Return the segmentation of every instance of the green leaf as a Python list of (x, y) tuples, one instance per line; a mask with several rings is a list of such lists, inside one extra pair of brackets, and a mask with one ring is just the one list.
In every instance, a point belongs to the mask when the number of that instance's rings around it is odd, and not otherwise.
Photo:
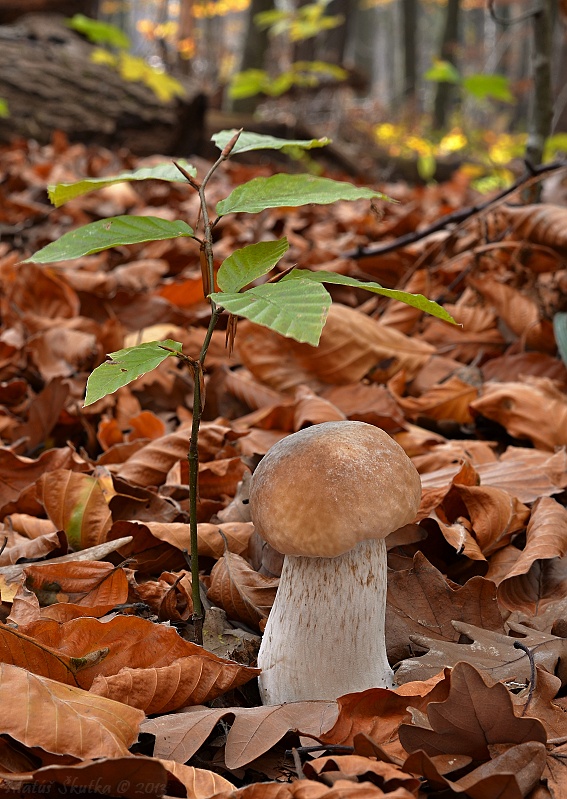
[[(48, 193), (50, 201), (57, 207), (72, 199), (98, 189), (118, 183), (151, 179), (156, 179), (174, 182), (179, 181), (184, 183), (185, 179), (173, 162), (163, 162), (152, 167), (143, 167), (133, 171), (126, 171), (114, 176), (84, 179), (76, 182), (48, 185)], [(196, 175), (196, 168), (182, 158), (177, 161), (192, 177)]]
[(114, 392), (155, 368), (169, 357), (175, 357), (172, 351), (181, 352), (182, 344), (172, 340), (163, 340), (144, 343), (108, 354), (111, 360), (105, 362), (96, 368), (88, 378), (86, 394), (84, 405), (85, 407)]
[(462, 82), (463, 86), (466, 91), (477, 99), (482, 100), (489, 98), (509, 103), (514, 103), (515, 99), (509, 88), (509, 79), (503, 75), (475, 74), (464, 78)]
[(0, 98), (0, 118), (7, 118), (10, 116), (9, 107), (7, 101), (2, 98)]
[(264, 91), (265, 86), (269, 84), (269, 76), (265, 70), (251, 69), (234, 74), (231, 78), (228, 90), (228, 95), (230, 99), (241, 99), (251, 97)]
[(553, 320), (553, 324), (556, 341), (559, 352), (563, 361), (567, 365), (567, 312), (560, 312), (555, 314)]
[(129, 49), (131, 45), (129, 37), (119, 28), (111, 24), (89, 18), (82, 14), (76, 14), (70, 19), (66, 20), (66, 25), (82, 34), (92, 42), (96, 44), (105, 44), (122, 49)]
[(163, 240), (181, 237), (191, 237), (195, 234), (191, 227), (182, 221), (168, 221), (156, 217), (132, 216), (125, 215), (100, 220), (84, 226), (63, 235), (60, 239), (48, 245), (23, 262), (42, 263), (50, 263), (72, 259), (114, 247), (157, 240)]
[(456, 84), (461, 83), (461, 77), (458, 71), (451, 62), (442, 60), (436, 60), (431, 68), (425, 72), (424, 77), (427, 80), (438, 82), (446, 82)]
[[(243, 131), (231, 153), (233, 154), (242, 153), (257, 150), (268, 149), (277, 150), (285, 147), (291, 145), (307, 150), (326, 146), (331, 140), (325, 137), (319, 139), (299, 140), (291, 140), (285, 139)], [(231, 130), (224, 130), (213, 135), (212, 140), (221, 151), (237, 132), (237, 129)]]
[(223, 292), (232, 293), (238, 292), (245, 286), (271, 270), (289, 248), (288, 240), (284, 238), (280, 240), (256, 243), (234, 251), (221, 265), (218, 271), (217, 278), (218, 285)]
[(227, 294), (220, 292), (210, 295), (213, 301), (234, 315), (241, 316), (295, 340), (317, 346), (331, 303), (331, 297), (322, 285), (305, 280), (263, 284), (241, 293)]
[(216, 211), (219, 216), (239, 212), (256, 213), (268, 208), (285, 207), (297, 207), (311, 203), (328, 204), (341, 200), (353, 200), (379, 198), (385, 200), (391, 200), (386, 195), (368, 188), (357, 187), (349, 183), (304, 174), (300, 175), (277, 174), (270, 177), (258, 177), (235, 188), (228, 197), (217, 204)]
[(383, 288), (379, 283), (361, 281), (332, 272), (295, 269), (281, 280), (280, 285), (290, 281), (298, 280), (303, 281), (308, 280), (319, 283), (329, 283), (343, 285), (366, 290), (404, 303), (452, 324), (457, 324), (451, 315), (440, 305), (420, 294), (413, 294), (399, 290)]

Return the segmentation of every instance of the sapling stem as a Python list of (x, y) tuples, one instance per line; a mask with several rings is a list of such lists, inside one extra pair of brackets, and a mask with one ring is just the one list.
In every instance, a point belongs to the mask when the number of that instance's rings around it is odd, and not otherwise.
[[(189, 364), (192, 370), (194, 381), (193, 414), (188, 456), (189, 478), (190, 552), (193, 612), (192, 619), (194, 626), (194, 642), (203, 646), (203, 630), (204, 614), (200, 594), (199, 573), (197, 511), (199, 495), (199, 464), (198, 441), (204, 402), (204, 365), (211, 339), (223, 309), (209, 298), (211, 309), (211, 316), (198, 359), (196, 360), (182, 356)], [(199, 194), (200, 208), (204, 233), (201, 242), (202, 274), (203, 288), (206, 297), (214, 289), (214, 264), (212, 230), (216, 221), (211, 223), (206, 200), (205, 190), (209, 180), (218, 168), (229, 156), (240, 135), (240, 130), (227, 145), (199, 184), (178, 163), (174, 164)]]

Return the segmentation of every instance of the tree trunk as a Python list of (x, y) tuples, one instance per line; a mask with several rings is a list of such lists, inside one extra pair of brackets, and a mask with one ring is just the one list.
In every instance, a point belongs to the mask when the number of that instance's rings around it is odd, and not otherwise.
[(530, 117), (528, 127), (528, 140), (526, 148), (526, 158), (529, 163), (535, 166), (542, 162), (545, 140), (550, 135), (553, 116), (553, 97), (551, 75), (551, 40), (552, 8), (553, 0), (541, 0), (541, 9), (534, 13), (532, 22), (533, 38), (533, 91)]
[(404, 63), (404, 81), (403, 92), (408, 108), (412, 111), (416, 109), (417, 70), (417, 43), (418, 21), (418, 0), (402, 0), (402, 21), (403, 41)]
[[(457, 60), (457, 50), (459, 42), (460, 0), (447, 0), (445, 21), (439, 53), (439, 58), (456, 66)], [(455, 85), (445, 82), (439, 82), (437, 86), (434, 103), (433, 120), (433, 126), (435, 130), (441, 130), (446, 127), (452, 103), (455, 96)]]
[[(255, 15), (262, 12), (272, 10), (274, 6), (274, 0), (251, 0), (241, 64), (240, 71), (251, 69), (264, 69), (266, 54), (269, 42), (269, 30), (258, 30), (254, 22)], [(257, 95), (252, 97), (233, 100), (230, 105), (230, 110), (239, 113), (253, 113), (262, 97)]]
[(0, 24), (9, 24), (25, 14), (34, 12), (49, 13), (55, 12), (71, 16), (76, 13), (81, 13), (91, 17), (96, 17), (98, 0), (24, 0), (0, 0)]

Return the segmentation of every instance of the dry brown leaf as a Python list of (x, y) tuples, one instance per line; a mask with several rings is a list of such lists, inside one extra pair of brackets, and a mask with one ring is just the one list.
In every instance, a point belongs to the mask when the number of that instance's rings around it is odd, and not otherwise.
[(461, 424), (469, 424), (473, 421), (468, 406), (478, 397), (478, 388), (462, 380), (458, 376), (453, 376), (443, 383), (434, 387), (418, 398), (396, 396), (396, 400), (404, 412), (413, 420), (422, 417), (439, 420), (451, 420)]
[(390, 434), (397, 432), (405, 427), (405, 420), (398, 405), (390, 393), (384, 386), (364, 383), (357, 383), (348, 385), (333, 387), (324, 391), (323, 395), (346, 415), (349, 420), (362, 421), (380, 427)]
[(229, 618), (237, 619), (258, 630), (260, 621), (267, 618), (274, 601), (279, 582), (278, 578), (266, 577), (254, 570), (245, 559), (238, 555), (230, 552), (225, 552), (212, 569), (210, 586), (207, 594), (210, 601), (224, 609)]
[(489, 796), (497, 796), (503, 799), (522, 799), (538, 784), (546, 762), (546, 751), (543, 743), (536, 741), (530, 741), (511, 747), (468, 773), (456, 781), (451, 781), (439, 772), (435, 761), (437, 757), (431, 757), (422, 750), (418, 750), (409, 756), (403, 765), (405, 770), (425, 778), (430, 788), (439, 790), (448, 789), (456, 794), (464, 794), (472, 799), (484, 799)]
[(106, 612), (115, 606), (126, 602), (128, 597), (128, 582), (124, 570), (102, 561), (79, 561), (72, 563), (45, 563), (36, 565), (26, 564), (24, 572), (26, 579), (26, 587), (34, 592), (43, 606), (64, 602), (91, 607), (98, 605), (106, 607)]
[(478, 464), (477, 469), (482, 485), (500, 487), (524, 503), (534, 502), (538, 497), (560, 493), (567, 485), (567, 454), (565, 446), (559, 449), (552, 455), (547, 452), (518, 447), (508, 447), (497, 462)]
[(346, 779), (355, 777), (362, 781), (372, 782), (386, 792), (395, 790), (399, 787), (403, 787), (413, 794), (420, 786), (420, 781), (403, 771), (396, 765), (379, 761), (373, 761), (368, 758), (357, 755), (332, 755), (317, 758), (311, 761), (306, 762), (303, 768), (304, 773), (307, 778), (316, 778), (322, 774), (330, 774), (334, 781), (338, 771)]
[(91, 692), (142, 710), (148, 715), (159, 713), (166, 713), (191, 705), (200, 705), (244, 684), (259, 674), (259, 670), (231, 661), (224, 660), (202, 649), (200, 654), (196, 654), (175, 660), (167, 665), (156, 668), (149, 667), (135, 668), (123, 667), (117, 674), (101, 674), (94, 679), (90, 688)]
[(507, 353), (499, 358), (495, 358), (484, 363), (481, 368), (485, 382), (512, 382), (530, 375), (548, 378), (555, 381), (562, 390), (567, 389), (567, 369), (564, 363), (557, 358), (540, 352), (523, 352), (515, 354)]
[(469, 284), (473, 286), (495, 310), (498, 317), (521, 340), (523, 345), (530, 349), (534, 349), (547, 354), (554, 354), (556, 350), (556, 345), (552, 322), (541, 318), (540, 310), (534, 301), (511, 286), (484, 276), (478, 279), (468, 278)]
[(399, 731), (400, 742), (409, 753), (421, 749), (431, 756), (441, 753), (467, 755), (478, 761), (485, 761), (490, 758), (489, 745), (536, 741), (545, 745), (547, 738), (543, 725), (535, 719), (519, 718), (515, 715), (508, 690), (500, 683), (488, 684), (482, 675), (469, 663), (457, 663), (452, 671), (449, 693), (445, 701), (428, 704), (426, 711), (430, 729), (403, 723)]
[(390, 572), (388, 578), (388, 598), (386, 612), (386, 642), (389, 659), (393, 662), (401, 661), (412, 653), (409, 636), (417, 632), (441, 640), (458, 641), (460, 636), (451, 623), (455, 619), (473, 624), (484, 629), (504, 632), (502, 617), (496, 601), (496, 589), (493, 583), (480, 577), (474, 577), (461, 587), (451, 586), (443, 576), (420, 552), (415, 554), (412, 569)]
[(517, 640), (530, 649), (534, 662), (553, 673), (567, 651), (567, 640), (553, 635), (537, 631), (518, 623), (507, 622), (515, 637), (483, 629), (461, 621), (453, 621), (456, 631), (473, 643), (457, 643), (412, 635), (411, 640), (420, 647), (428, 650), (424, 656), (408, 658), (401, 663), (396, 673), (398, 683), (419, 679), (426, 680), (437, 674), (440, 669), (452, 667), (459, 663), (471, 664), (495, 680), (517, 680), (528, 681), (531, 677), (531, 662), (527, 654), (513, 645)]
[[(32, 636), (37, 646), (49, 647), (65, 656), (78, 659), (87, 658), (77, 675), (77, 681), (83, 688), (89, 688), (96, 677), (112, 677), (125, 668), (137, 673), (131, 676), (133, 681), (139, 678), (138, 672), (148, 668), (152, 673), (141, 679), (148, 682), (140, 688), (136, 682), (136, 692), (141, 690), (145, 701), (159, 701), (152, 696), (157, 684), (152, 685), (151, 680), (156, 680), (155, 670), (167, 667), (179, 660), (185, 661), (181, 667), (177, 665), (171, 672), (163, 672), (160, 677), (159, 691), (184, 692), (185, 685), (179, 683), (183, 671), (184, 680), (191, 681), (202, 669), (209, 668), (208, 679), (213, 687), (223, 684), (223, 668), (227, 671), (227, 682), (236, 683), (235, 673), (240, 673), (243, 678), (241, 684), (254, 676), (258, 671), (219, 658), (196, 645), (180, 637), (174, 628), (157, 624), (132, 616), (117, 616), (105, 622), (90, 618), (79, 618), (60, 625), (51, 620), (42, 620), (29, 625), (24, 629), (27, 635)], [(126, 680), (126, 687), (130, 680), (129, 676)], [(167, 688), (168, 678), (172, 682)], [(99, 688), (101, 693), (107, 689)], [(163, 701), (163, 693), (159, 700)]]
[(122, 757), (107, 757), (66, 765), (49, 765), (26, 774), (0, 772), (0, 791), (18, 790), (20, 795), (39, 793), (50, 795), (57, 791), (60, 796), (68, 794), (89, 795), (95, 787), (98, 795), (106, 795), (119, 796), (123, 799), (137, 799), (142, 792), (144, 796), (160, 799), (167, 787), (167, 775), (166, 766), (156, 759), (142, 756), (124, 756)]
[(526, 533), (526, 546), (506, 576), (500, 582), (498, 589), (498, 598), (502, 605), (510, 610), (520, 610), (535, 615), (545, 610), (546, 605), (565, 595), (567, 586), (567, 510), (552, 498), (542, 497), (534, 505)]
[[(523, 530), (530, 515), (529, 509), (515, 497), (511, 496), (504, 490), (489, 486), (470, 486), (456, 485), (452, 490), (466, 506), (467, 515), (471, 522), (474, 536), (484, 556), (488, 556), (509, 543), (514, 535)], [(452, 500), (448, 496), (445, 506)]]
[(37, 482), (37, 496), (57, 529), (64, 530), (73, 549), (84, 549), (104, 542), (112, 524), (111, 514), (103, 488), (97, 478), (64, 469), (44, 473)]
[(351, 746), (356, 735), (363, 732), (384, 749), (390, 757), (404, 757), (405, 755), (398, 738), (398, 730), (402, 722), (411, 718), (407, 708), (411, 706), (423, 710), (429, 702), (443, 701), (448, 694), (449, 684), (448, 675), (442, 673), (425, 682), (412, 682), (393, 690), (377, 688), (355, 693), (348, 694), (338, 699), (339, 715), (333, 727), (318, 737), (325, 743)]
[(567, 254), (567, 239), (564, 234), (567, 212), (564, 207), (548, 204), (539, 204), (515, 207), (500, 205), (495, 214), (499, 224), (505, 227), (512, 227), (515, 238), (546, 246), (556, 250), (563, 255)]
[(136, 741), (139, 727), (145, 715), (140, 711), (92, 694), (78, 688), (32, 674), (24, 669), (2, 663), (0, 667), (0, 699), (2, 707), (2, 731), (27, 747), (38, 747), (46, 751), (85, 759), (99, 757), (112, 757), (127, 756), (129, 747)]
[(240, 326), (237, 347), (243, 363), (256, 378), (279, 391), (285, 391), (299, 384), (305, 384), (315, 389), (322, 384), (343, 385), (356, 382), (370, 372), (380, 375), (380, 380), (384, 381), (401, 369), (405, 369), (409, 378), (424, 365), (434, 351), (433, 347), (390, 328), (351, 308), (334, 303), (331, 308), (317, 348), (295, 342), (246, 321)]
[(185, 788), (187, 792), (187, 796), (193, 799), (208, 799), (218, 793), (235, 790), (235, 786), (226, 779), (215, 772), (204, 769), (184, 765), (172, 760), (159, 760), (166, 770), (176, 778)]
[(220, 719), (235, 720), (227, 737), (225, 760), (228, 768), (237, 769), (254, 760), (269, 750), (290, 731), (297, 730), (308, 736), (320, 737), (321, 733), (333, 725), (337, 715), (337, 702), (313, 701), (272, 706), (249, 708), (192, 708), (181, 713), (149, 719), (142, 725), (142, 731), (154, 735), (156, 739), (154, 754), (158, 758), (172, 759), (181, 763), (188, 761), (206, 739)]
[(531, 441), (536, 448), (553, 451), (557, 447), (567, 444), (567, 399), (548, 378), (527, 378), (525, 383), (518, 382), (494, 384), (486, 384), (480, 397), (471, 402), (471, 408), (475, 414), (480, 414), (499, 423), (514, 437)]

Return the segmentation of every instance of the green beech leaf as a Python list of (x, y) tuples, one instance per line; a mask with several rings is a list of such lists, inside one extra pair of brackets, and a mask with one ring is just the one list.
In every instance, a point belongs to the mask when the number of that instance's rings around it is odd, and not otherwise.
[(477, 74), (466, 76), (462, 81), (464, 89), (470, 94), (480, 100), (489, 98), (509, 103), (514, 103), (515, 99), (510, 89), (509, 83), (509, 79), (503, 75)]
[(191, 227), (182, 221), (168, 221), (156, 217), (134, 216), (125, 215), (100, 220), (67, 233), (40, 250), (23, 262), (48, 263), (72, 259), (114, 247), (157, 240), (163, 240), (181, 237), (191, 237), (195, 234)]
[(75, 14), (72, 18), (65, 21), (66, 25), (82, 34), (92, 42), (98, 44), (104, 44), (123, 49), (129, 49), (131, 45), (129, 37), (119, 28), (111, 24), (90, 18), (82, 14)]
[[(58, 207), (72, 199), (98, 189), (121, 182), (128, 182), (152, 179), (157, 179), (172, 182), (186, 182), (182, 174), (172, 162), (163, 162), (152, 167), (142, 167), (133, 171), (126, 171), (114, 176), (84, 179), (71, 183), (52, 184), (48, 186), (48, 195), (51, 202)], [(183, 159), (178, 159), (178, 163), (192, 176), (196, 176), (196, 168)]]
[(276, 241), (261, 242), (247, 246), (233, 252), (221, 265), (218, 271), (217, 278), (218, 286), (223, 292), (234, 293), (238, 292), (245, 286), (270, 271), (289, 248), (288, 240), (284, 238)]
[(363, 289), (404, 303), (452, 324), (457, 324), (451, 315), (440, 305), (420, 294), (413, 294), (398, 290), (384, 288), (377, 283), (361, 281), (332, 272), (295, 269), (283, 278), (280, 283), (296, 280), (309, 280), (319, 283), (333, 283)]
[(220, 292), (210, 295), (215, 302), (234, 315), (241, 316), (295, 340), (317, 346), (331, 303), (331, 297), (322, 285), (307, 280), (294, 280), (294, 281), (264, 284), (241, 293), (231, 294)]
[(368, 188), (355, 186), (349, 183), (303, 174), (277, 174), (270, 177), (258, 177), (235, 188), (228, 197), (217, 204), (216, 211), (219, 216), (239, 212), (256, 213), (268, 208), (285, 207), (297, 207), (311, 203), (328, 204), (341, 200), (352, 200), (377, 198), (392, 201), (386, 195)]
[[(315, 148), (319, 148), (328, 145), (331, 141), (327, 136), (319, 139), (297, 140), (292, 140), (277, 138), (272, 136), (243, 131), (231, 153), (234, 154), (247, 152), (255, 150), (268, 149), (276, 150), (284, 148), (291, 145), (307, 150)], [(236, 128), (231, 130), (224, 130), (214, 134), (211, 139), (221, 151), (237, 132)]]
[(148, 342), (114, 352), (109, 354), (110, 361), (106, 361), (95, 369), (88, 378), (86, 394), (84, 405), (85, 407), (112, 393), (155, 368), (168, 357), (175, 357), (173, 352), (181, 352), (182, 344), (172, 340)]

